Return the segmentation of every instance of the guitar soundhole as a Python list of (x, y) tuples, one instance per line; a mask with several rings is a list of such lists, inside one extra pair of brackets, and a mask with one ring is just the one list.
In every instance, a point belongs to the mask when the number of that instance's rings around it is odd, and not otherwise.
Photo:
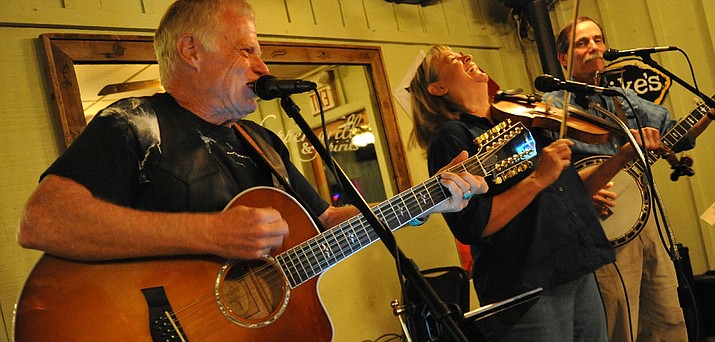
[(240, 326), (256, 328), (270, 324), (278, 318), (287, 305), (289, 297), (289, 288), (283, 274), (275, 265), (272, 258), (265, 260), (256, 260), (228, 261), (223, 267), (217, 280), (216, 289), (216, 294), (219, 306), (226, 317)]

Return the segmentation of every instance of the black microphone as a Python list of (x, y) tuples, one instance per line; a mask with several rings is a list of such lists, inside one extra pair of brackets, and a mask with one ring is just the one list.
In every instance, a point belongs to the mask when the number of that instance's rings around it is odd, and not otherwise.
[(314, 90), (318, 87), (314, 82), (296, 79), (279, 79), (274, 76), (268, 74), (260, 76), (254, 83), (248, 83), (248, 85), (254, 92), (259, 97), (264, 100), (270, 100), (278, 97), (283, 98), (293, 94), (306, 92)]
[(591, 85), (585, 83), (572, 81), (564, 81), (547, 74), (537, 76), (534, 83), (537, 90), (544, 92), (549, 92), (557, 90), (564, 90), (581, 94), (601, 94), (605, 96), (623, 96), (620, 92), (602, 87)]
[(640, 48), (623, 50), (611, 49), (606, 50), (603, 55), (603, 58), (608, 61), (612, 61), (621, 57), (628, 56), (640, 56), (647, 55), (652, 53), (677, 50), (678, 48), (674, 46), (662, 46), (660, 47)]

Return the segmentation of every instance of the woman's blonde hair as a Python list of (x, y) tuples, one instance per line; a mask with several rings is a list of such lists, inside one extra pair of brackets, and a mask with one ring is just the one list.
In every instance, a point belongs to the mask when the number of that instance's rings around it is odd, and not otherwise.
[(255, 15), (250, 4), (244, 0), (176, 0), (169, 8), (162, 18), (154, 37), (154, 45), (160, 68), (160, 77), (164, 86), (170, 82), (175, 69), (178, 56), (176, 44), (178, 38), (185, 34), (189, 33), (196, 37), (205, 48), (210, 51), (215, 51), (218, 42), (228, 23), (222, 23), (219, 16), (228, 8), (234, 8), (242, 15), (251, 20), (255, 21)]
[(412, 80), (408, 89), (411, 95), (413, 122), (414, 126), (410, 140), (411, 145), (416, 143), (420, 148), (426, 151), (431, 137), (441, 123), (450, 120), (459, 119), (459, 111), (453, 103), (441, 96), (436, 96), (429, 93), (428, 88), (430, 84), (439, 80), (439, 76), (438, 71), (435, 65), (435, 61), (446, 53), (453, 52), (449, 47), (442, 45), (435, 45), (430, 50), (418, 68), (415, 75)]

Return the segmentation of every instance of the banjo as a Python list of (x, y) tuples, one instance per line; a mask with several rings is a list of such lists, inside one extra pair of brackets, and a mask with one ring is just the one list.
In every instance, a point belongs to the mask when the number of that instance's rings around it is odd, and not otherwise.
[[(640, 233), (649, 217), (652, 209), (652, 198), (650, 192), (643, 176), (645, 172), (645, 166), (639, 161), (634, 161), (625, 165), (612, 180), (614, 184), (610, 190), (618, 194), (618, 206), (608, 211), (607, 215), (601, 217), (601, 222), (607, 237), (613, 246), (617, 247), (626, 244)], [(703, 103), (697, 107), (689, 114), (681, 119), (666, 133), (661, 137), (660, 144), (667, 150), (671, 150), (676, 143), (680, 141), (699, 120), (708, 113), (710, 107)], [(574, 164), (578, 171), (596, 167), (611, 156), (597, 155), (582, 159)], [(654, 151), (647, 151), (646, 157), (650, 166), (662, 156)]]

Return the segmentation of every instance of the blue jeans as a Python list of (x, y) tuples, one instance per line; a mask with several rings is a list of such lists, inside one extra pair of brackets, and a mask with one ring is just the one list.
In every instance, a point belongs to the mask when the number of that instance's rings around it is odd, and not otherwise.
[(588, 274), (578, 279), (552, 289), (544, 290), (536, 303), (530, 308), (513, 328), (507, 333), (502, 341), (546, 341), (550, 342), (571, 341), (607, 341), (606, 317), (598, 287), (593, 274)]

